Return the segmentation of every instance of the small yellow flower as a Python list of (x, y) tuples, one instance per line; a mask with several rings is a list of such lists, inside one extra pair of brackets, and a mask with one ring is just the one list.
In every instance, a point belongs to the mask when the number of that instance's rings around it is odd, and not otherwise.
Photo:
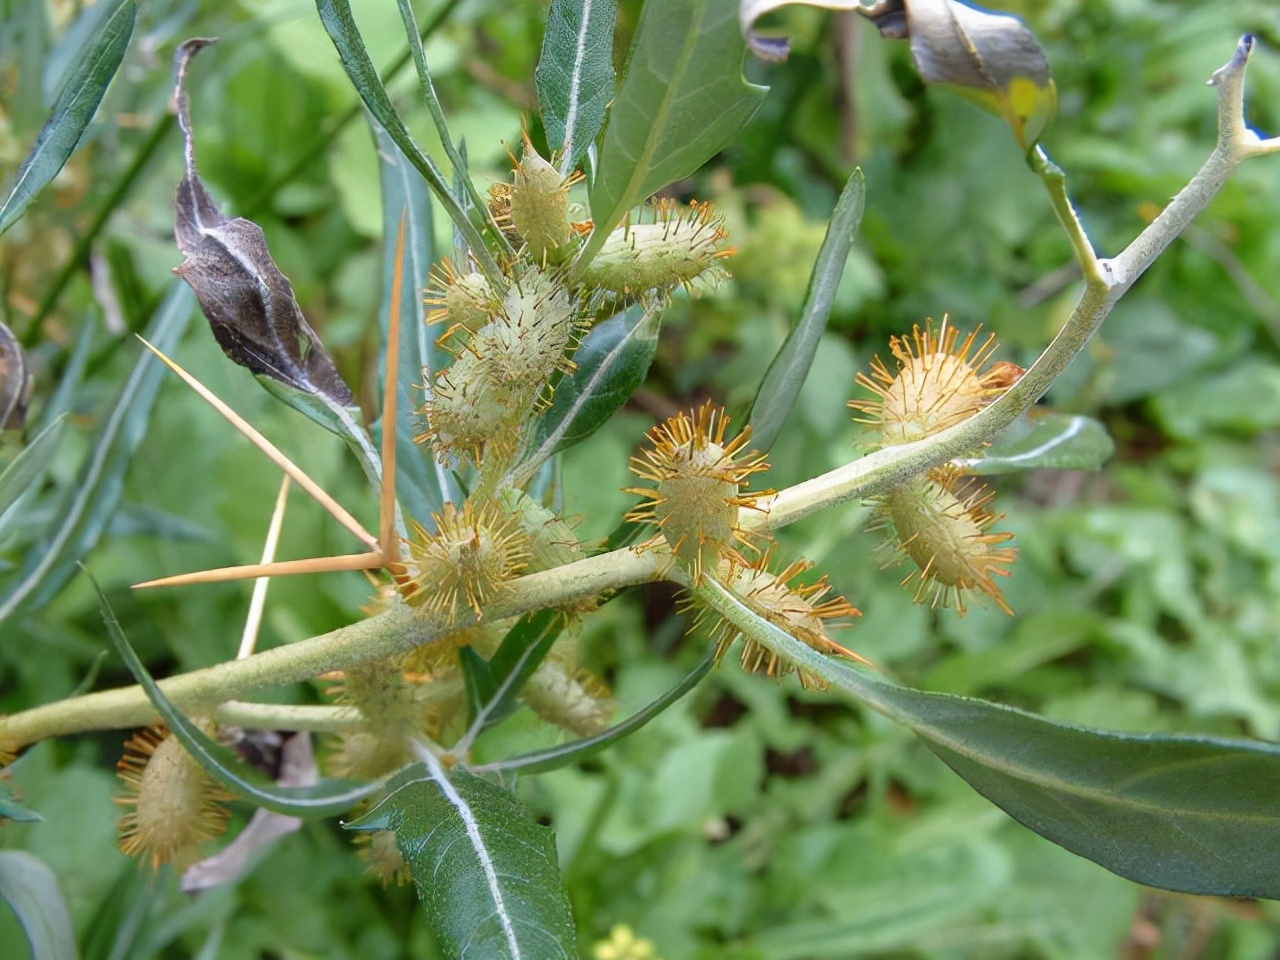
[(620, 924), (613, 926), (608, 938), (597, 942), (593, 949), (593, 960), (662, 960), (656, 953), (652, 941), (637, 936), (629, 925)]

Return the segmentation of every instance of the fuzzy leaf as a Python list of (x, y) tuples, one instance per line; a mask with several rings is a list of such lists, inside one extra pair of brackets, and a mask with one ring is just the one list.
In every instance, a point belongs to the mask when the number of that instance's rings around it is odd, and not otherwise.
[(810, 276), (807, 293), (800, 318), (775, 356), (760, 385), (747, 422), (752, 430), (752, 446), (765, 453), (772, 447), (803, 386), (815, 356), (865, 208), (865, 180), (859, 167), (850, 177), (835, 206), (822, 245)]
[(967, 473), (979, 475), (995, 475), (1037, 469), (1097, 470), (1114, 454), (1115, 446), (1104, 425), (1090, 417), (1034, 409), (1001, 433), (982, 456), (959, 461)]
[(1205, 895), (1280, 898), (1280, 746), (1261, 742), (1191, 735), (1130, 735), (1053, 722), (1017, 709), (977, 699), (909, 689), (815, 651), (758, 616), (722, 586), (710, 580), (695, 592), (748, 636), (862, 704), (912, 729), (936, 754), (975, 789), (1038, 834), (1128, 879), (1165, 889)]
[(596, 229), (583, 254), (593, 253), (629, 210), (667, 184), (694, 172), (730, 142), (760, 105), (767, 88), (746, 83), (741, 73), (745, 46), (735, 21), (736, 0), (651, 0), (643, 6), (628, 61), (626, 73), (612, 105), (600, 152), (599, 168), (589, 198)]
[(301, 817), (325, 817), (342, 813), (377, 792), (382, 786), (381, 781), (365, 784), (339, 780), (326, 780), (307, 786), (281, 786), (269, 780), (265, 775), (243, 763), (234, 753), (211, 738), (185, 716), (165, 695), (129, 643), (115, 614), (96, 580), (86, 572), (99, 598), (99, 611), (115, 648), (161, 718), (195, 760), (216, 780), (234, 794), (259, 806), (277, 813)]
[(101, 18), (101, 26), (89, 34), (61, 88), (50, 114), (39, 134), (31, 152), (19, 170), (14, 184), (0, 211), (0, 234), (4, 233), (21, 215), (40, 190), (54, 178), (72, 154), (93, 117), (128, 48), (137, 16), (137, 3), (133, 0), (116, 0), (106, 15), (97, 10), (86, 11), (80, 16)]
[(516, 472), (520, 478), (528, 477), (551, 456), (583, 441), (606, 423), (643, 383), (657, 350), (660, 312), (635, 305), (597, 325), (586, 337), (574, 355), (575, 370), (556, 384), (551, 405), (538, 421), (534, 437), (534, 449), (524, 457)]
[(434, 762), (432, 767), (419, 765), (401, 774), (389, 784), (390, 793), (370, 812), (345, 826), (359, 830), (391, 830), (411, 872), (442, 955), (459, 960), (565, 960), (576, 957), (574, 925), (559, 869), (552, 831), (534, 822), (512, 794), (457, 767), (447, 776)]
[(193, 288), (215, 337), (228, 358), (258, 375), (264, 375), (342, 408), (354, 404), (352, 394), (299, 307), (290, 284), (271, 258), (262, 229), (249, 219), (224, 217), (197, 173), (185, 78), (191, 58), (212, 41), (196, 39), (183, 42), (175, 53), (176, 81), (174, 95), (184, 139), (185, 172), (178, 186), (176, 201), (175, 240), (185, 259), (173, 271)]
[(616, 16), (616, 0), (552, 0), (538, 64), (535, 70), (535, 84), (542, 118), (550, 149), (562, 151), (559, 167), (562, 176), (573, 170), (602, 127), (607, 105), (613, 96), (614, 74), (612, 59), (613, 35)]
[[(166, 370), (149, 352), (143, 351), (112, 405), (103, 416), (95, 442), (41, 542), (29, 551), (17, 576), (0, 587), (0, 622), (12, 616), (20, 609), (30, 609), (48, 601), (70, 575), (74, 562), (88, 552), (97, 542), (119, 504), (122, 494), (124, 477), (133, 461), (133, 454), (144, 437), (161, 378)], [(186, 329), (193, 312), (189, 292), (175, 282), (147, 326), (146, 339), (161, 351), (170, 352)]]
[(26, 935), (33, 960), (74, 960), (78, 956), (74, 930), (66, 904), (53, 872), (40, 859), (24, 851), (0, 850), (0, 899), (7, 903), (17, 917)]

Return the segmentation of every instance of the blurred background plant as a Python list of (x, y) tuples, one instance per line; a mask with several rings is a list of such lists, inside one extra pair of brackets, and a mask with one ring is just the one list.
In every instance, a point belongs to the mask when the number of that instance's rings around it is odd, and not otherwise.
[[(144, 3), (124, 63), (78, 153), (0, 243), (0, 318), (24, 344), (35, 387), (29, 435), (66, 414), (42, 484), (0, 526), (0, 708), (5, 714), (129, 677), (106, 649), (93, 588), (69, 566), (84, 551), (132, 640), (156, 673), (174, 673), (232, 658), (249, 592), (241, 583), (135, 595), (126, 586), (162, 573), (256, 560), (278, 486), (278, 472), (176, 380), (136, 380), (134, 332), (158, 316), (185, 364), (347, 504), (373, 515), (370, 488), (343, 446), (274, 401), (223, 355), (184, 297), (166, 305), (180, 144), (168, 111), (170, 49), (191, 34), (222, 37), (191, 78), (203, 176), (228, 210), (254, 217), (348, 383), (375, 385), (383, 230), (377, 153), (354, 92), (306, 0)], [(1117, 444), (1101, 472), (1044, 471), (996, 480), (1022, 555), (1003, 589), (1018, 618), (977, 608), (964, 617), (913, 605), (894, 570), (879, 571), (864, 509), (846, 508), (780, 531), (782, 553), (811, 558), (864, 613), (842, 641), (912, 686), (988, 697), (1064, 720), (1136, 732), (1196, 731), (1280, 740), (1280, 278), (1280, 173), (1274, 163), (1247, 164), (1126, 300), (1048, 398), (1056, 409), (1100, 418)], [(1277, 904), (1187, 897), (1142, 889), (1031, 834), (973, 793), (903, 728), (800, 687), (744, 674), (730, 662), (650, 726), (592, 761), (520, 782), (522, 798), (553, 824), (583, 948), (625, 922), (663, 958), (956, 957), (1274, 960), (1280, 953)], [(605, 536), (633, 502), (626, 460), (650, 425), (710, 395), (741, 413), (796, 315), (835, 198), (855, 163), (866, 171), (867, 211), (810, 378), (771, 455), (770, 484), (781, 488), (852, 459), (860, 433), (838, 401), (888, 338), (930, 315), (999, 332), (1004, 360), (1032, 361), (1074, 303), (1077, 271), (1053, 212), (1000, 122), (920, 84), (907, 52), (852, 17), (789, 9), (790, 61), (747, 69), (773, 89), (736, 144), (671, 195), (713, 200), (729, 217), (733, 279), (703, 298), (673, 304), (647, 384), (599, 436), (564, 457), (565, 514), (583, 514), (582, 538)], [(4, 824), (0, 846), (37, 855), (58, 877), (85, 957), (434, 956), (413, 892), (363, 876), (336, 824), (312, 824), (282, 842), (242, 883), (187, 899), (167, 877), (152, 882), (116, 851), (112, 769), (124, 737), (116, 732), (40, 744), (21, 759), (21, 800), (48, 822)], [(1100, 253), (1116, 253), (1197, 168), (1215, 140), (1213, 99), (1202, 84), (1246, 29), (1264, 42), (1250, 72), (1250, 122), (1280, 130), (1280, 16), (1273, 3), (1047, 2), (990, 4), (1026, 17), (1053, 65), (1061, 107), (1046, 137)], [(416, 3), (438, 92), (479, 185), (505, 179), (523, 121), (535, 125), (533, 79), (546, 9), (491, 0)], [(698, 660), (666, 584), (624, 596), (588, 621), (581, 646), (628, 713), (670, 687)], [(0, 7), (0, 168), (9, 173), (27, 153), (69, 62), (80, 3), (17, 2)], [(348, 624), (370, 597), (358, 573), (274, 582), (259, 644), (269, 647)], [(347, 549), (312, 503), (291, 504), (280, 555), (319, 556)], [(375, 64), (395, 64), (404, 42), (395, 4), (359, 4), (359, 21)], [(419, 142), (444, 162), (409, 66), (389, 86)], [(495, 753), (546, 743), (546, 730), (517, 716), (481, 745)], [(81, 494), (85, 507), (60, 544), (36, 548), (50, 520)], [(110, 424), (120, 436), (88, 476), (79, 465)], [(15, 592), (31, 562), (55, 570), (29, 595)], [(0, 907), (0, 944), (24, 942), (15, 920)], [(619, 4), (621, 50), (640, 4)], [(453, 245), (447, 219), (435, 217), (440, 250)], [(316, 695), (309, 688), (278, 691), (296, 703)]]

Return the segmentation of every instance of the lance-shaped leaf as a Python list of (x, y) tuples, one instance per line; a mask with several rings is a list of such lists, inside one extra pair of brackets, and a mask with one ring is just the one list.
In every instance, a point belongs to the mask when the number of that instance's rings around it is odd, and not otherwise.
[[(25, 933), (33, 960), (75, 960), (78, 956), (74, 930), (66, 904), (54, 874), (44, 862), (29, 853), (15, 850), (0, 851), (0, 897), (14, 912)], [(20, 954), (22, 948), (12, 944)]]
[(965, 98), (1007, 121), (1024, 150), (1033, 147), (1056, 110), (1056, 92), (1043, 51), (1032, 33), (1017, 18), (1007, 14), (995, 13), (955, 0), (878, 0), (868, 4), (853, 0), (740, 0), (740, 22), (753, 51), (764, 59), (781, 60), (787, 56), (786, 39), (764, 37), (754, 30), (754, 23), (766, 13), (794, 3), (839, 10), (853, 10), (874, 22), (882, 36), (891, 39), (908, 39), (917, 69), (925, 83), (946, 85)]
[(422, 431), (418, 419), (433, 373), (449, 363), (448, 353), (438, 346), (422, 318), (422, 296), (430, 284), (429, 273), (433, 257), (431, 196), (423, 180), (381, 125), (370, 121), (378, 152), (382, 199), (384, 247), (383, 268), (384, 301), (379, 316), (384, 341), (388, 333), (397, 254), (395, 238), (403, 217), (405, 234), (399, 267), (401, 271), (399, 339), (397, 382), (398, 394), (396, 432), (397, 495), (407, 515), (424, 522), (447, 501), (458, 502), (462, 499), (451, 473), (436, 461), (430, 450), (415, 443), (413, 437)]
[(981, 700), (909, 689), (815, 651), (755, 614), (723, 586), (709, 580), (694, 592), (752, 639), (860, 703), (912, 729), (930, 749), (979, 792), (1036, 833), (1124, 877), (1156, 887), (1195, 894), (1280, 898), (1280, 745), (1207, 736), (1123, 734), (1054, 722), (1013, 708)]
[[(133, 455), (144, 438), (164, 368), (147, 352), (139, 358), (110, 408), (102, 414), (93, 445), (57, 509), (57, 515), (39, 544), (28, 550), (18, 574), (0, 585), (0, 623), (21, 609), (30, 610), (50, 600), (72, 571), (74, 562), (94, 547), (122, 498), (124, 477), (133, 461)], [(159, 350), (171, 351), (185, 331), (193, 313), (189, 290), (175, 282), (149, 322), (145, 338)], [(70, 401), (70, 391), (64, 396), (61, 386), (50, 405), (63, 410)], [(87, 350), (89, 339), (81, 341)]]
[(539, 61), (535, 71), (535, 87), (549, 147), (561, 151), (559, 166), (562, 176), (569, 173), (585, 153), (603, 125), (606, 107), (613, 95), (614, 73), (612, 58), (613, 34), (616, 16), (616, 0), (552, 0)]
[(534, 821), (510, 792), (456, 767), (448, 777), (434, 757), (426, 762), (400, 774), (389, 783), (389, 793), (371, 812), (346, 825), (353, 830), (394, 830), (398, 846), (410, 870), (442, 955), (460, 960), (570, 960), (577, 957), (574, 924), (560, 874), (552, 831)]
[(642, 9), (624, 78), (613, 103), (600, 151), (599, 167), (589, 198), (595, 229), (579, 257), (579, 264), (587, 263), (630, 209), (667, 184), (690, 174), (727, 145), (758, 108), (768, 88), (746, 83), (741, 73), (745, 46), (736, 23), (736, 0), (650, 0)]
[(993, 475), (1039, 469), (1098, 470), (1114, 453), (1115, 445), (1103, 424), (1092, 418), (1081, 415), (1034, 409), (999, 434), (982, 456), (956, 461), (968, 474)]
[(563, 616), (554, 607), (523, 617), (512, 627), (490, 659), (486, 661), (468, 646), (460, 650), (467, 699), (469, 731), (466, 740), (473, 739), (481, 730), (498, 722), (513, 710), (520, 691), (542, 662), (565, 625)]
[(760, 385), (747, 422), (752, 431), (752, 446), (766, 453), (775, 441), (802, 388), (814, 359), (861, 220), (865, 205), (865, 183), (860, 167), (850, 177), (835, 206), (822, 245), (810, 276), (807, 293), (800, 317), (774, 358)]
[(523, 486), (539, 467), (553, 455), (583, 441), (606, 423), (643, 383), (657, 350), (660, 310), (635, 305), (594, 327), (574, 354), (575, 370), (556, 384), (551, 405), (538, 421), (533, 434), (531, 449), (512, 472), (514, 486)]
[(237, 364), (342, 408), (353, 404), (352, 394), (297, 304), (292, 287), (271, 258), (260, 226), (246, 219), (224, 216), (197, 173), (185, 78), (190, 59), (212, 41), (197, 39), (182, 43), (175, 54), (177, 78), (174, 94), (184, 138), (185, 173), (179, 184), (176, 201), (175, 238), (185, 260), (173, 271), (193, 288), (222, 351)]
[(676, 685), (624, 720), (593, 736), (487, 764), (480, 768), (483, 772), (509, 772), (523, 774), (533, 774), (550, 771), (592, 756), (638, 731), (693, 689), (710, 671), (716, 662), (713, 647), (700, 662)]
[(6, 465), (0, 468), (0, 538), (6, 529), (3, 518), (10, 506), (40, 478), (56, 450), (66, 421), (65, 413), (57, 418), (38, 434)]
[(93, 117), (128, 48), (137, 14), (136, 0), (114, 0), (86, 10), (80, 17), (95, 20), (95, 28), (87, 32), (86, 41), (64, 81), (47, 120), (39, 133), (31, 152), (19, 170), (11, 190), (0, 209), (0, 234), (4, 233), (20, 216), (38, 192), (54, 178), (72, 154)]
[(99, 611), (115, 648), (161, 718), (195, 760), (216, 780), (234, 794), (272, 812), (299, 817), (326, 817), (344, 812), (380, 790), (381, 782), (361, 783), (339, 780), (326, 780), (303, 786), (279, 786), (257, 770), (246, 765), (230, 750), (215, 741), (182, 713), (163, 692), (130, 644), (115, 614), (97, 581), (90, 574), (89, 579), (99, 599)]

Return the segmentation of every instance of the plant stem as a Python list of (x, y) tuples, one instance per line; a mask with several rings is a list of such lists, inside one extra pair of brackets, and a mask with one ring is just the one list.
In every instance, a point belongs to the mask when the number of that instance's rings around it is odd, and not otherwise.
[[(161, 688), (179, 707), (212, 710), (216, 705), (285, 684), (301, 681), (425, 644), (475, 621), (467, 609), (454, 622), (433, 621), (402, 604), (381, 614), (314, 638), (160, 681)], [(661, 578), (670, 561), (657, 551), (640, 554), (624, 549), (520, 578), (485, 611), (486, 618), (496, 621)], [(84, 695), (27, 710), (0, 719), (0, 753), (12, 752), (42, 739), (90, 730), (142, 726), (156, 717), (142, 688), (133, 686)]]

